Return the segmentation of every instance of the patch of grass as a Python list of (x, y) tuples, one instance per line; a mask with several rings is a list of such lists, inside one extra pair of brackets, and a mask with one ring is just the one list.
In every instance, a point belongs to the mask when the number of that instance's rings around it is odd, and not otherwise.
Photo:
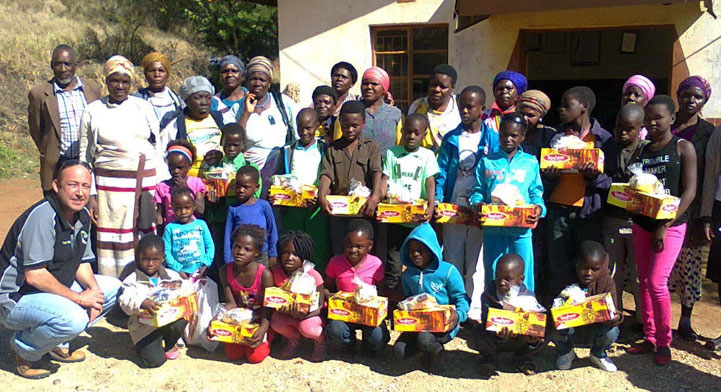
[(0, 179), (13, 178), (31, 178), (38, 177), (39, 169), (39, 157), (35, 145), (30, 137), (27, 133), (23, 133), (2, 131), (0, 134)]

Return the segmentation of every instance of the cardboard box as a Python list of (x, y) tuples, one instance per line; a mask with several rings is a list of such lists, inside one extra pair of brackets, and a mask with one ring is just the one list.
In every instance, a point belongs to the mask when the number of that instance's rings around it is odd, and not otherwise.
[(375, 327), (379, 326), (387, 316), (388, 312), (388, 299), (384, 297), (376, 297), (372, 302), (361, 305), (355, 302), (354, 293), (342, 292), (339, 291), (328, 299), (328, 318), (352, 323)]
[(477, 220), (473, 218), (477, 216), (470, 207), (463, 207), (449, 203), (438, 203), (435, 210), (442, 216), (434, 221), (441, 224), (450, 223), (477, 226)]
[(564, 329), (608, 321), (615, 317), (616, 312), (612, 297), (610, 293), (605, 293), (586, 298), (585, 302), (574, 305), (565, 305), (550, 309), (556, 330)]
[(621, 208), (627, 209), (628, 204), (632, 197), (629, 187), (629, 183), (612, 183), (610, 187), (608, 196), (607, 203)]
[(451, 305), (436, 305), (435, 307), (427, 309), (409, 311), (397, 309), (393, 311), (394, 330), (402, 332), (446, 332), (450, 330), (450, 324), (451, 310), (455, 310), (455, 306)]
[(178, 297), (166, 302), (162, 302), (154, 316), (142, 309), (138, 315), (138, 321), (142, 324), (150, 325), (156, 327), (161, 327), (182, 318), (188, 319), (197, 313), (197, 293), (192, 293), (191, 295)]
[(532, 205), (515, 207), (497, 204), (483, 204), (481, 208), (481, 215), (484, 219), (483, 226), (508, 227), (536, 228), (536, 224), (530, 224), (526, 221), (528, 217), (535, 214), (536, 207)]
[(205, 178), (204, 182), (208, 191), (215, 191), (218, 197), (227, 197), (230, 189), (231, 182), (235, 183), (232, 179)]
[(619, 207), (624, 208), (630, 212), (642, 215), (656, 219), (675, 219), (680, 203), (680, 198), (669, 195), (657, 195), (649, 193), (640, 192), (630, 189), (628, 183), (612, 183), (607, 200), (608, 203)]
[(253, 336), (260, 324), (234, 324), (226, 323), (220, 320), (212, 320), (208, 329), (212, 340), (225, 343), (248, 344), (248, 339)]
[(544, 337), (547, 320), (547, 314), (538, 312), (527, 312), (512, 310), (508, 310), (493, 308), (489, 308), (485, 327), (487, 331), (499, 332), (505, 327), (509, 329), (512, 334), (539, 337)]
[(412, 223), (414, 217), (422, 217), (426, 214), (427, 208), (427, 202), (422, 200), (412, 204), (398, 204), (382, 203), (378, 204), (376, 212), (377, 220), (383, 223)]
[(278, 287), (270, 287), (265, 289), (264, 306), (275, 309), (282, 313), (289, 313), (294, 307), (298, 310), (307, 313), (318, 309), (319, 303), (319, 293), (315, 292), (311, 295), (293, 293)]
[(309, 201), (314, 199), (317, 196), (318, 188), (312, 185), (301, 185), (301, 193), (298, 193), (288, 188), (271, 185), (269, 189), (269, 196), (274, 197), (273, 205), (279, 206), (300, 207), (307, 207)]
[(602, 173), (604, 169), (604, 154), (602, 150), (597, 148), (585, 149), (565, 149), (561, 150), (549, 148), (541, 148), (540, 170), (544, 170), (550, 168), (555, 168), (560, 169), (565, 173), (578, 173), (578, 167), (588, 162), (592, 162), (597, 170)]
[(359, 216), (361, 208), (365, 205), (367, 198), (363, 197), (335, 195), (329, 195), (325, 198), (330, 202), (333, 215), (342, 216)]

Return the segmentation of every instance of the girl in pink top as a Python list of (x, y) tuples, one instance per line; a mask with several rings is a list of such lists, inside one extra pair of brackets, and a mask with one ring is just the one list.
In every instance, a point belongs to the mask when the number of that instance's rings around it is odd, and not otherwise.
[(254, 261), (259, 256), (266, 234), (260, 227), (253, 225), (240, 225), (233, 232), (231, 237), (233, 245), (232, 253), (234, 259), (232, 263), (227, 264), (224, 276), (226, 283), (224, 290), (227, 301), (226, 310), (240, 307), (254, 310), (254, 322), (261, 324), (254, 334), (250, 339), (250, 344), (225, 344), (225, 353), (229, 360), (239, 360), (246, 356), (249, 363), (260, 363), (270, 354), (270, 346), (266, 336), (270, 324), (263, 305), (263, 301), (265, 289), (273, 286), (273, 277), (270, 271), (264, 266)]
[(177, 187), (186, 187), (190, 189), (194, 196), (195, 206), (195, 216), (198, 217), (204, 214), (204, 198), (206, 193), (206, 189), (205, 185), (201, 179), (197, 177), (188, 177), (188, 172), (193, 162), (195, 154), (195, 149), (191, 143), (185, 140), (174, 140), (169, 143), (166, 152), (166, 158), (170, 173), (171, 178), (161, 182), (157, 185), (155, 194), (153, 200), (156, 205), (157, 215), (157, 224), (162, 225), (175, 221), (176, 217), (173, 211), (171, 198), (172, 190)]
[[(323, 333), (323, 323), (320, 317), (321, 309), (324, 302), (324, 290), (322, 277), (314, 268), (307, 272), (314, 278), (316, 289), (318, 293), (318, 308), (307, 313), (293, 308), (288, 315), (275, 310), (271, 318), (271, 326), (274, 331), (288, 339), (288, 343), (281, 354), (281, 358), (288, 359), (296, 356), (301, 337), (314, 340), (314, 347), (311, 359), (316, 363), (325, 359), (326, 351), (325, 341)], [(315, 245), (312, 238), (306, 233), (299, 231), (288, 231), (281, 234), (278, 243), (278, 249), (279, 263), (271, 269), (275, 286), (287, 289), (290, 282), (289, 277), (297, 273), (303, 273), (303, 262), (311, 258)]]

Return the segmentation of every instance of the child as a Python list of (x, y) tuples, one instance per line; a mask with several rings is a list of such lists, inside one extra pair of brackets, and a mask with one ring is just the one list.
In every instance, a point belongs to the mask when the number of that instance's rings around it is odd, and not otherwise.
[(192, 191), (188, 188), (174, 188), (171, 196), (173, 211), (177, 220), (166, 225), (163, 235), (166, 250), (165, 255), (166, 263), (169, 268), (178, 272), (183, 279), (187, 279), (191, 275), (196, 273), (200, 276), (205, 276), (207, 270), (213, 260), (215, 249), (209, 229), (204, 220), (194, 218), (194, 199)]
[[(330, 194), (337, 195), (348, 195), (351, 180), (355, 179), (365, 186), (370, 188), (372, 193), (361, 210), (362, 214), (368, 217), (374, 216), (376, 207), (381, 199), (382, 168), (380, 151), (377, 143), (363, 135), (365, 106), (360, 102), (354, 100), (343, 104), (339, 118), (343, 136), (332, 142), (323, 158), (320, 180), (318, 203), (326, 214), (331, 215), (331, 204), (325, 197)], [(344, 234), (348, 224), (348, 219), (331, 216), (329, 220), (331, 236), (332, 251), (335, 256), (343, 253)]]
[(226, 308), (228, 310), (239, 307), (254, 310), (253, 320), (260, 324), (254, 335), (250, 338), (251, 344), (225, 344), (225, 352), (228, 359), (237, 361), (246, 356), (249, 363), (260, 363), (270, 354), (270, 346), (266, 336), (269, 326), (269, 321), (263, 304), (265, 289), (273, 286), (273, 277), (269, 269), (256, 261), (261, 253), (266, 236), (265, 231), (256, 225), (241, 224), (232, 231), (232, 259), (222, 273), (225, 280), (225, 296), (227, 301)]
[[(206, 210), (205, 217), (212, 235), (215, 247), (214, 266), (210, 272), (212, 277), (218, 278), (221, 265), (225, 264), (223, 258), (225, 231), (228, 209), (238, 202), (235, 196), (235, 180), (233, 179), (228, 186), (226, 197), (218, 197), (216, 191), (208, 191), (206, 196), (208, 203)], [(249, 165), (258, 169), (256, 165), (245, 160), (243, 153), (245, 146), (245, 129), (235, 122), (225, 125), (222, 130), (221, 143), (223, 150), (223, 156), (217, 166), (208, 166), (208, 170), (221, 169), (234, 175), (241, 167)], [(260, 195), (260, 186), (254, 195), (257, 199)]]
[(654, 362), (658, 365), (667, 365), (671, 360), (670, 344), (673, 335), (670, 327), (671, 307), (668, 279), (683, 242), (689, 217), (687, 211), (695, 195), (697, 182), (696, 155), (692, 144), (672, 134), (671, 127), (674, 121), (675, 104), (671, 98), (665, 95), (658, 95), (651, 99), (645, 109), (645, 123), (651, 143), (644, 147), (636, 161), (642, 163), (644, 172), (652, 173), (660, 180), (668, 193), (681, 199), (675, 220), (658, 220), (638, 215), (633, 216), (634, 223), (632, 236), (641, 297), (645, 339), (643, 343), (630, 347), (629, 352), (636, 354), (654, 353)]
[(527, 289), (523, 283), (525, 267), (523, 259), (516, 254), (510, 253), (503, 256), (498, 260), (493, 281), (486, 285), (480, 300), (482, 304), (482, 313), (480, 321), (474, 332), (474, 343), (481, 357), (480, 372), (483, 378), (487, 379), (495, 375), (498, 364), (498, 355), (503, 352), (512, 352), (514, 360), (519, 370), (526, 375), (534, 375), (536, 369), (532, 359), (533, 354), (543, 344), (543, 339), (530, 336), (521, 336), (513, 335), (506, 327), (499, 332), (485, 331), (489, 308), (503, 309), (516, 307), (513, 305), (507, 305), (508, 301), (517, 297), (531, 297), (534, 302), (536, 297), (533, 292)]
[[(477, 86), (470, 86), (463, 89), (457, 100), (462, 122), (456, 129), (448, 133), (443, 139), (437, 160), (440, 172), (436, 180), (436, 198), (439, 202), (456, 204), (465, 207), (470, 207), (469, 200), (475, 181), (475, 169), (477, 164), (483, 157), (495, 152), (499, 145), (498, 134), (484, 125), (481, 116), (486, 98), (484, 90)], [(483, 265), (481, 251), (483, 240), (482, 231), (477, 227), (468, 225), (444, 224), (442, 234), (444, 249), (444, 259), (454, 265), (464, 277), (466, 292), (470, 294), (472, 299), (483, 291)], [(480, 267), (479, 275), (474, 279), (476, 268)], [(478, 319), (480, 314), (470, 318)]]
[[(195, 213), (199, 215), (203, 214), (205, 210), (204, 201), (204, 197), (206, 190), (205, 184), (199, 177), (187, 176), (195, 157), (195, 149), (191, 143), (186, 140), (174, 140), (169, 142), (166, 151), (166, 158), (171, 177), (170, 179), (158, 183), (153, 201), (156, 203), (158, 216), (157, 221), (158, 225), (166, 224), (175, 221), (175, 216), (172, 206), (171, 194), (173, 189), (177, 187), (186, 187), (191, 190), (194, 198), (195, 208)], [(200, 193), (202, 197), (195, 197)]]
[(139, 323), (138, 315), (142, 309), (154, 315), (159, 305), (148, 298), (154, 288), (162, 281), (180, 279), (179, 274), (174, 271), (165, 269), (162, 265), (165, 258), (165, 253), (163, 241), (158, 235), (148, 234), (141, 238), (136, 249), (136, 270), (123, 281), (122, 291), (119, 300), (120, 306), (125, 313), (129, 315), (128, 328), (129, 333), (142, 366), (148, 368), (155, 368), (160, 366), (168, 359), (172, 360), (178, 358), (180, 353), (176, 344), (181, 337), (187, 323), (183, 318), (159, 328)]
[[(558, 369), (567, 370), (571, 368), (573, 361), (576, 357), (573, 347), (572, 337), (578, 332), (593, 339), (589, 359), (594, 365), (607, 372), (614, 372), (618, 369), (607, 355), (607, 351), (617, 339), (622, 318), (619, 310), (612, 320), (602, 323), (598, 323), (580, 327), (557, 330), (554, 342), (558, 356), (556, 363)], [(595, 241), (584, 241), (579, 245), (577, 255), (575, 259), (575, 266), (578, 286), (586, 292), (587, 297), (607, 293), (611, 294), (615, 305), (617, 301), (616, 288), (608, 267), (608, 256), (601, 244)]]
[[(631, 215), (627, 210), (606, 203), (602, 227), (603, 245), (609, 257), (609, 268), (612, 274), (617, 291), (618, 310), (623, 312), (623, 293), (624, 280), (628, 282), (628, 291), (634, 294), (637, 320), (641, 321), (640, 301), (631, 235), (633, 223)], [(608, 154), (605, 159), (605, 166), (604, 170), (613, 183), (628, 183), (631, 173), (627, 170), (632, 158), (638, 156), (647, 141), (642, 140), (640, 136), (644, 121), (644, 108), (632, 102), (622, 107), (617, 114), (614, 132), (614, 138), (608, 141), (606, 150)]]
[[(499, 184), (509, 184), (515, 186), (523, 198), (524, 204), (536, 206), (535, 214), (527, 217), (527, 223), (533, 224), (538, 222), (539, 217), (545, 216), (545, 207), (543, 199), (543, 187), (540, 176), (539, 164), (535, 157), (524, 152), (519, 146), (523, 142), (527, 128), (526, 120), (520, 113), (511, 113), (502, 116), (499, 130), (500, 150), (482, 159), (476, 169), (476, 180), (474, 189), (469, 202), (479, 210), (481, 203), (486, 204), (492, 203), (492, 193)], [(495, 275), (495, 266), (500, 257), (509, 253), (517, 254), (525, 261), (524, 284), (530, 291), (534, 291), (534, 263), (533, 244), (530, 228), (485, 227), (483, 254), (485, 277), (485, 284), (489, 284)]]
[(466, 320), (469, 307), (462, 277), (458, 271), (453, 265), (442, 260), (441, 248), (438, 242), (436, 234), (429, 223), (425, 222), (414, 229), (403, 243), (401, 250), (401, 257), (406, 268), (402, 276), (403, 293), (407, 297), (423, 293), (431, 294), (440, 305), (455, 305), (455, 311), (452, 312), (449, 332), (439, 333), (421, 332), (417, 333), (409, 332), (401, 333), (394, 346), (394, 352), (397, 358), (401, 359), (411, 357), (417, 350), (430, 355), (429, 362), (430, 368), (436, 371), (443, 366), (443, 360), (444, 344), (449, 342), (458, 334), (459, 324)]
[(259, 188), (260, 172), (253, 166), (244, 166), (237, 170), (235, 178), (237, 205), (230, 207), (225, 227), (224, 258), (226, 264), (233, 261), (231, 234), (240, 224), (250, 224), (258, 226), (266, 233), (267, 237), (261, 244), (260, 252), (256, 261), (266, 266), (272, 267), (276, 264), (277, 250), (276, 246), (278, 235), (275, 220), (271, 206), (266, 200), (258, 199), (254, 195)]
[[(544, 170), (543, 174), (547, 181), (544, 185), (548, 186), (547, 220), (548, 224), (545, 231), (549, 265), (544, 273), (550, 280), (537, 285), (546, 289), (542, 296), (546, 302), (563, 288), (564, 282), (571, 281), (573, 274), (573, 255), (576, 246), (583, 240), (601, 241), (602, 211), (603, 200), (610, 185), (609, 176), (594, 169), (592, 163), (588, 162), (585, 166), (579, 168), (579, 173), (561, 173), (556, 169)], [(564, 92), (559, 110), (559, 115), (561, 122), (558, 133), (551, 141), (566, 135), (573, 135), (587, 142), (593, 142), (595, 148), (601, 148), (612, 136), (594, 119), (590, 117), (596, 101), (595, 95), (591, 89), (584, 86), (570, 88)]]
[[(296, 356), (301, 337), (314, 340), (314, 347), (311, 359), (315, 362), (324, 361), (326, 353), (325, 337), (323, 333), (323, 322), (320, 316), (321, 310), (324, 303), (324, 290), (322, 277), (315, 269), (311, 269), (309, 273), (314, 279), (319, 297), (318, 302), (319, 308), (308, 313), (297, 313), (293, 315), (284, 314), (276, 311), (271, 318), (271, 328), (289, 340), (281, 355), (285, 360)], [(313, 253), (314, 244), (313, 240), (308, 234), (298, 231), (286, 231), (279, 236), (278, 249), (280, 263), (271, 269), (275, 286), (282, 287), (288, 283), (291, 276), (303, 270), (303, 263), (309, 259)]]
[[(352, 280), (357, 277), (366, 284), (375, 285), (383, 280), (385, 274), (382, 261), (369, 253), (373, 245), (373, 228), (369, 221), (361, 219), (351, 219), (349, 223), (343, 243), (344, 254), (332, 257), (326, 269), (327, 287), (329, 295), (337, 291), (354, 292), (356, 287)], [(331, 345), (344, 348), (352, 352), (355, 348), (355, 331), (361, 329), (363, 338), (363, 347), (370, 356), (378, 355), (390, 339), (389, 333), (384, 322), (377, 327), (359, 325), (337, 320), (328, 320), (327, 329), (327, 339)]]
[[(403, 145), (389, 148), (383, 162), (383, 188), (388, 191), (388, 181), (404, 190), (412, 200), (422, 199), (427, 201), (428, 208), (425, 216), (417, 220), (417, 223), (429, 221), (433, 215), (435, 200), (435, 177), (439, 172), (438, 165), (434, 153), (430, 150), (421, 146), (425, 138), (429, 125), (427, 117), (415, 112), (407, 118), (403, 128)], [(415, 225), (409, 224), (405, 225), (394, 225), (388, 229), (388, 250), (399, 249)], [(388, 254), (385, 284), (388, 289), (392, 290), (396, 289), (401, 277), (402, 267), (402, 261)]]
[[(277, 174), (292, 174), (304, 185), (318, 185), (322, 159), (326, 149), (325, 143), (315, 135), (318, 125), (318, 117), (316, 111), (307, 107), (300, 111), (296, 119), (296, 123), (300, 139), (291, 145), (283, 146)], [(281, 224), (284, 230), (298, 230), (309, 234), (315, 241), (314, 251), (311, 259), (318, 269), (324, 270), (330, 255), (328, 219), (318, 207), (316, 198), (307, 208), (289, 207), (279, 207), (275, 210), (279, 212)], [(328, 110), (333, 111), (332, 104)]]
[(500, 130), (500, 122), (503, 115), (515, 112), (520, 95), (525, 92), (528, 84), (526, 78), (523, 74), (513, 71), (507, 70), (498, 73), (494, 78), (493, 83), (493, 89), (494, 101), (491, 107), (483, 115), (484, 121), (487, 127), (496, 132)]

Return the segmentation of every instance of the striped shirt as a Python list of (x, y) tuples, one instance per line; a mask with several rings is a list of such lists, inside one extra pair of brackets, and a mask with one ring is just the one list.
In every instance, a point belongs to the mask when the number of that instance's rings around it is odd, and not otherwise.
[(79, 134), (81, 118), (87, 104), (86, 98), (83, 91), (83, 85), (80, 79), (76, 77), (76, 86), (71, 90), (66, 90), (62, 88), (54, 81), (53, 86), (58, 103), (61, 132), (61, 140), (60, 153), (63, 158), (78, 158), (79, 154)]

